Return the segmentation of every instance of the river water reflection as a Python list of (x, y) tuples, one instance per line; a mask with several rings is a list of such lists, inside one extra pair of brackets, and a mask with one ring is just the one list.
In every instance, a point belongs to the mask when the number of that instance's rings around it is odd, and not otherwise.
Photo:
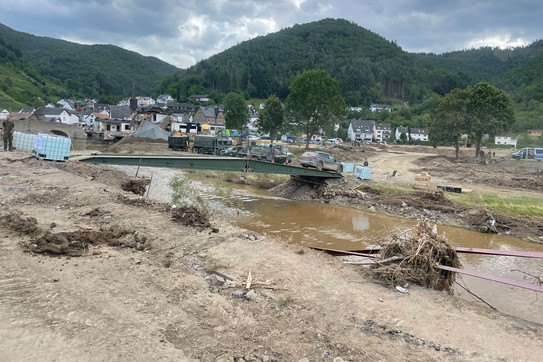
[[(354, 209), (319, 203), (284, 200), (257, 189), (245, 187), (237, 189), (238, 196), (243, 199), (243, 208), (256, 214), (237, 222), (241, 227), (258, 232), (264, 232), (286, 240), (309, 246), (348, 250), (362, 249), (379, 243), (379, 239), (414, 227), (418, 221), (374, 214)], [(499, 310), (534, 322), (543, 323), (543, 295), (539, 295), (535, 292), (467, 276), (461, 276), (458, 281)], [(473, 254), (459, 254), (464, 268), (496, 276), (522, 281), (532, 282), (534, 279), (514, 269), (538, 276), (543, 276), (543, 260), (501, 256), (484, 256)], [(543, 245), (527, 242), (505, 235), (485, 234), (448, 226), (438, 226), (438, 232), (443, 233), (456, 246), (491, 249), (535, 251), (543, 252)], [(454, 293), (468, 300), (477, 300), (457, 285)]]

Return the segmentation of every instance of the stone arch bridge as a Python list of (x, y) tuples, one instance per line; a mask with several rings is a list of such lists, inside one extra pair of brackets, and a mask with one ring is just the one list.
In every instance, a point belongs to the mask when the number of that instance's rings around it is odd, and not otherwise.
[(36, 134), (40, 133), (47, 134), (52, 134), (60, 136), (68, 137), (72, 140), (72, 144), (75, 149), (84, 148), (87, 142), (87, 134), (83, 128), (76, 125), (69, 125), (64, 123), (43, 121), (28, 119), (24, 120), (19, 120), (15, 121), (15, 130), (22, 133), (31, 134)]

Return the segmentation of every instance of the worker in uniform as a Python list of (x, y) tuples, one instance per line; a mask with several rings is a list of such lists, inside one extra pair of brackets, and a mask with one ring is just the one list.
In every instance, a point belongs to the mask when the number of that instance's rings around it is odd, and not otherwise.
[(3, 120), (2, 129), (2, 136), (4, 143), (4, 151), (13, 151), (13, 133), (15, 129), (12, 119), (11, 115), (8, 115), (6, 120), (4, 122)]

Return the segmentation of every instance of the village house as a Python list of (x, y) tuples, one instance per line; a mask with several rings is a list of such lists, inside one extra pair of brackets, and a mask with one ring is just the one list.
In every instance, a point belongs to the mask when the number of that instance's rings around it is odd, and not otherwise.
[(20, 113), (33, 113), (37, 110), (33, 107), (24, 107), (26, 108), (22, 108), (19, 112)]
[(123, 137), (132, 133), (131, 121), (127, 120), (117, 120), (109, 119), (105, 120), (101, 119), (96, 119), (94, 123), (92, 128), (95, 133), (101, 134), (103, 139), (112, 139), (120, 137)]
[(352, 112), (362, 112), (362, 107), (349, 107), (349, 111)]
[(62, 108), (73, 111), (76, 109), (75, 104), (72, 100), (66, 99), (61, 99), (55, 103), (59, 104)]
[(371, 120), (351, 120), (348, 130), (348, 138), (354, 142), (371, 143), (374, 138), (376, 131), (376, 126), (375, 121)]
[(113, 119), (130, 120), (133, 114), (132, 110), (131, 110), (129, 105), (119, 106), (121, 105), (110, 105), (110, 113), (109, 115), (111, 119)]
[(540, 137), (543, 133), (543, 130), (539, 129), (529, 129), (531, 130), (527, 130), (528, 136), (536, 137)]
[(84, 110), (84, 111), (78, 113), (80, 119), (80, 123), (83, 124), (88, 127), (92, 128), (94, 124), (96, 117), (95, 113), (91, 110)]
[(495, 136), (495, 144), (498, 145), (508, 145), (512, 146), (516, 148), (517, 143), (517, 139), (512, 139), (512, 133), (510, 133), (503, 135), (499, 135)]
[(410, 129), (409, 138), (411, 140), (424, 141), (428, 141), (429, 139), (429, 134), (428, 129), (412, 128)]
[(368, 108), (372, 111), (370, 112), (379, 112), (385, 110), (389, 112), (391, 112), (391, 106), (383, 104), (373, 104)]
[(139, 107), (150, 106), (155, 104), (156, 103), (154, 99), (151, 97), (137, 97), (137, 104)]
[(376, 124), (375, 127), (375, 140), (381, 143), (389, 141), (389, 140), (391, 136), (391, 125), (389, 124)]
[(156, 103), (166, 105), (170, 102), (172, 102), (174, 101), (173, 97), (172, 97), (168, 94), (162, 94), (164, 95), (159, 95), (157, 98)]
[(216, 106), (214, 107), (200, 107), (195, 113), (193, 117), (194, 121), (199, 124), (203, 132), (206, 133), (208, 132), (213, 135), (221, 132), (225, 127), (225, 122), (224, 111), (220, 107)]
[[(30, 118), (33, 114), (33, 112), (12, 112), (11, 115), (14, 122), (21, 120), (25, 120)], [(1, 119), (2, 119), (1, 115), (0, 118)]]
[(54, 122), (58, 122), (66, 124), (79, 124), (79, 118), (75, 115), (69, 113), (66, 109), (62, 108), (57, 108), (39, 107), (34, 113), (38, 120), (43, 121)]
[(10, 114), (10, 112), (8, 110), (1, 108), (0, 109), (0, 119), (4, 120), (5, 119), (8, 117), (6, 116)]

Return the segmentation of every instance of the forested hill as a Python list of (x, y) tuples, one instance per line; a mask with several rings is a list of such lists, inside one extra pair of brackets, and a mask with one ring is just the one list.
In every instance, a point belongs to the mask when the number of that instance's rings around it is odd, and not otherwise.
[(18, 110), (25, 106), (40, 106), (47, 102), (56, 101), (65, 91), (59, 83), (52, 79), (43, 76), (23, 59), (20, 49), (7, 44), (0, 37), (0, 108), (5, 108), (9, 110)]
[(464, 79), (458, 82), (444, 70), (435, 71), (416, 55), (405, 52), (393, 42), (389, 41), (378, 35), (351, 22), (340, 19), (325, 19), (320, 21), (294, 26), (272, 34), (251, 39), (200, 62), (194, 66), (167, 79), (160, 84), (157, 91), (184, 96), (198, 87), (227, 93), (231, 91), (247, 91), (249, 97), (265, 98), (274, 93), (283, 99), (288, 93), (288, 86), (296, 74), (312, 69), (324, 69), (333, 77), (339, 79), (347, 103), (353, 105), (369, 104), (380, 100), (382, 96), (415, 101), (419, 100), (430, 89), (442, 92), (454, 86), (463, 86)]
[(68, 91), (68, 96), (98, 97), (102, 94), (122, 96), (149, 94), (151, 89), (165, 76), (173, 74), (179, 69), (154, 57), (146, 57), (134, 52), (110, 45), (84, 45), (46, 37), (41, 37), (16, 31), (0, 23), (0, 36), (6, 44), (20, 51), (23, 60), (32, 66), (44, 76), (58, 79)]

